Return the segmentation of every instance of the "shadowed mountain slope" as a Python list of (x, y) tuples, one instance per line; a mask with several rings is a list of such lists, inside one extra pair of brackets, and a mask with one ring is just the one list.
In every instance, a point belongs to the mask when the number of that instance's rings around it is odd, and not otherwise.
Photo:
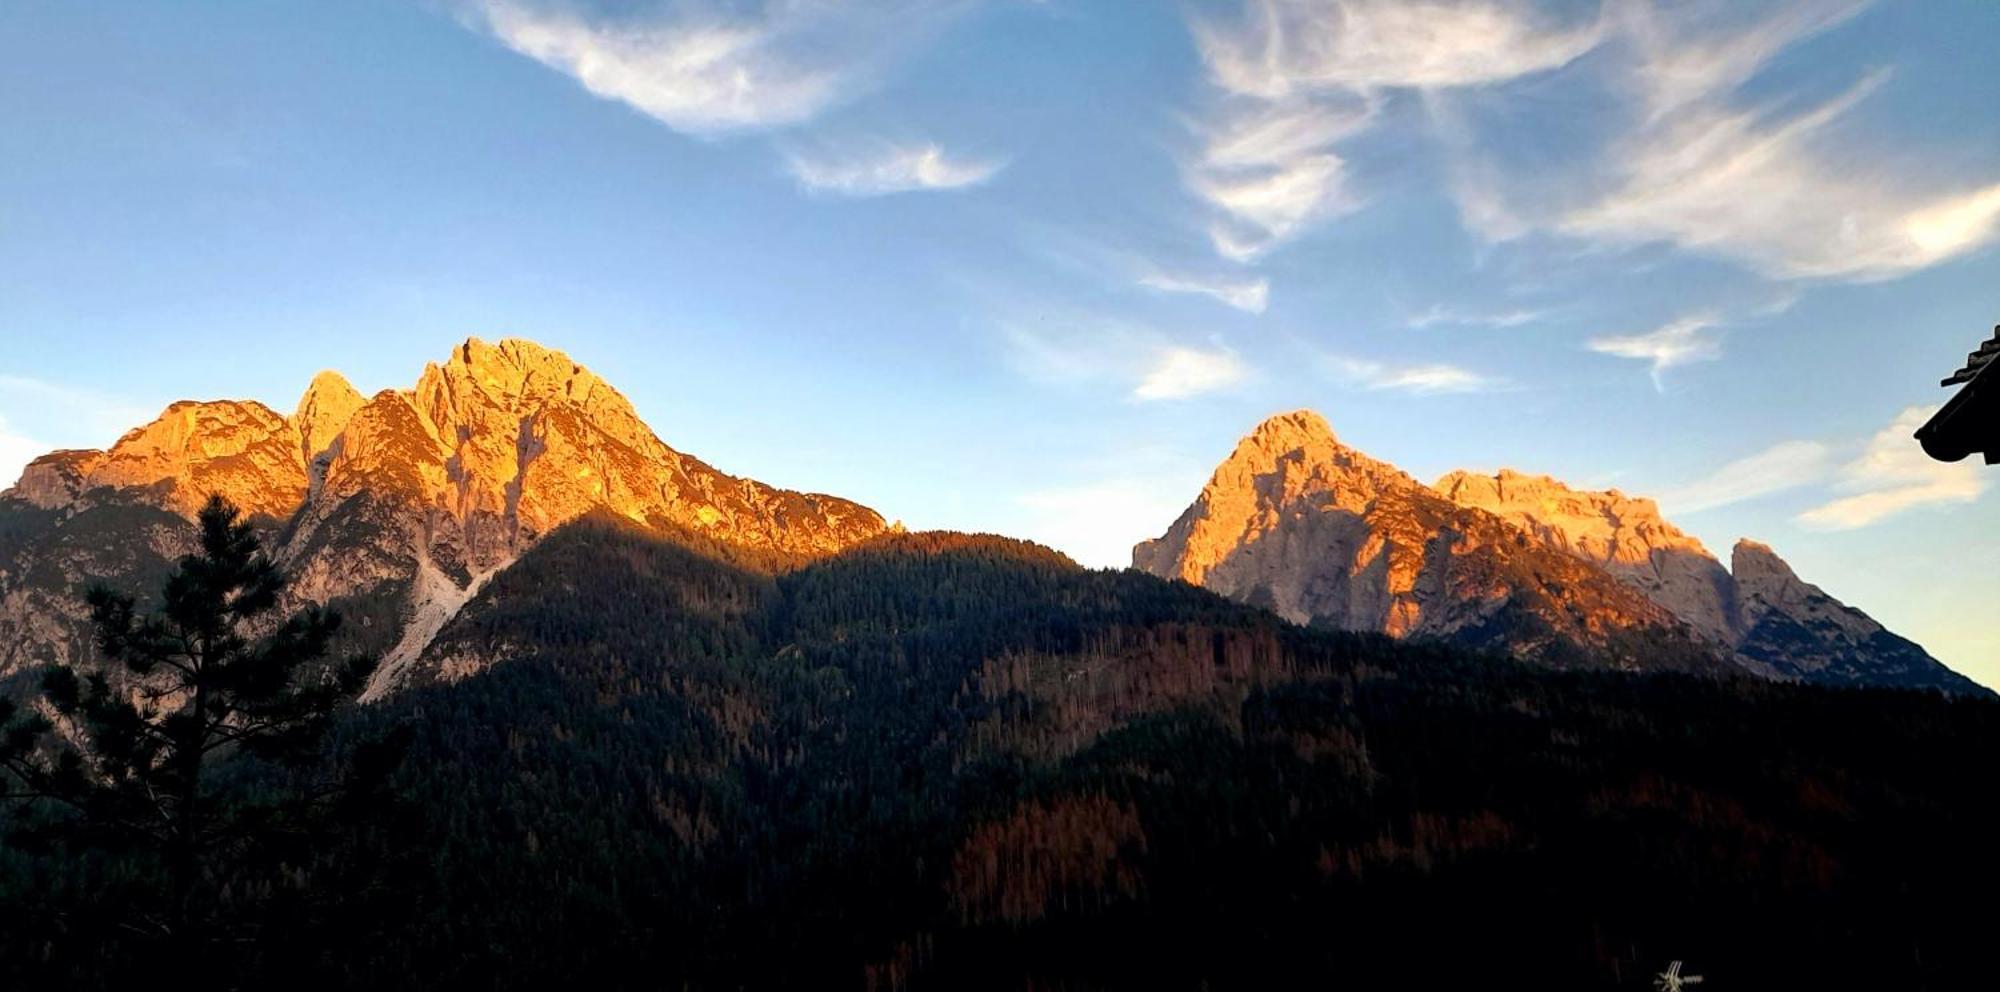
[(493, 662), (357, 711), (358, 727), (408, 721), (418, 735), (403, 781), (423, 812), (377, 895), (308, 937), (340, 947), (314, 979), (349, 988), (417, 980), (432, 987), (1103, 989), (1473, 983), (1499, 969), (1566, 987), (1629, 987), (1678, 957), (1756, 988), (1801, 981), (1948, 985), (1981, 969), (1976, 917), (1953, 908), (1997, 880), (1974, 851), (1994, 811), (1986, 758), (2000, 729), (1994, 704), (1926, 694), (1524, 667), (1416, 641), (1301, 627), (1180, 582), (1079, 568), (1044, 548), (976, 534), (892, 534), (807, 563), (599, 514), (565, 525), (488, 583), (432, 644), (439, 657), (467, 653)]

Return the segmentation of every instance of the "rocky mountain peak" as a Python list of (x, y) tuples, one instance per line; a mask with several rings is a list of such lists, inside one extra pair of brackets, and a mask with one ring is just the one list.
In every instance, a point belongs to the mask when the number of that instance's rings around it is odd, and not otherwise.
[(1269, 451), (1286, 451), (1315, 446), (1339, 446), (1338, 437), (1323, 416), (1309, 408), (1271, 416), (1260, 422), (1244, 440), (1242, 444)]
[(1701, 542), (1665, 521), (1653, 499), (1630, 497), (1616, 489), (1597, 491), (1575, 489), (1551, 477), (1504, 469), (1492, 476), (1461, 471), (1446, 474), (1432, 488), (1456, 504), (1489, 512), (1534, 535), (1540, 541), (1603, 568), (1718, 643), (1730, 643), (1734, 639), (1736, 623), (1729, 575)]
[(1769, 583), (1787, 583), (1799, 581), (1794, 571), (1769, 545), (1745, 538), (1737, 541), (1732, 550), (1731, 569), (1740, 582), (1764, 584)]
[[(356, 629), (385, 660), (371, 693), (385, 692), (417, 659), (438, 629), (489, 579), (553, 529), (591, 513), (613, 513), (646, 528), (693, 531), (797, 560), (834, 552), (884, 531), (883, 517), (866, 507), (830, 496), (790, 491), (723, 473), (664, 444), (611, 385), (561, 352), (515, 338), (490, 344), (473, 337), (456, 346), (445, 361), (427, 365), (412, 388), (363, 396), (337, 372), (317, 374), (289, 418), (255, 402), (179, 402), (105, 451), (55, 452), (31, 464), (0, 509), (35, 508), (30, 545), (54, 547), (67, 538), (67, 521), (78, 521), (77, 532), (145, 524), (145, 533), (110, 532), (103, 546), (121, 551), (118, 569), (53, 567), (35, 574), (77, 576), (135, 572), (183, 552), (184, 531), (172, 516), (191, 517), (210, 493), (220, 493), (251, 514), (285, 524), (273, 550), (292, 578), (290, 594), (301, 602), (344, 603), (362, 613)], [(61, 657), (76, 646), (75, 628), (43, 620), (78, 598), (58, 582), (31, 595), (14, 595), (21, 569), (0, 560), (0, 629), (37, 629), (35, 643), (0, 653), (0, 676), (13, 657)]]
[[(1686, 642), (1669, 613), (1581, 560), (1531, 541), (1497, 515), (1459, 506), (1396, 468), (1342, 445), (1322, 417), (1304, 410), (1268, 419), (1243, 438), (1217, 469), (1197, 499), (1160, 538), (1135, 546), (1133, 566), (1156, 575), (1179, 579), (1268, 608), (1294, 621), (1406, 636), (1436, 637), (1534, 656), (1555, 657), (1581, 644), (1607, 648), (1611, 631), (1642, 628), (1659, 631), (1663, 643)], [(1712, 665), (1712, 656), (1690, 648), (1666, 664)], [(1534, 630), (1518, 638), (1500, 633), (1509, 630)]]
[(1580, 555), (1607, 563), (1635, 563), (1649, 561), (1658, 550), (1667, 549), (1714, 558), (1698, 540), (1665, 521), (1654, 499), (1628, 496), (1617, 489), (1599, 491), (1576, 489), (1552, 477), (1503, 469), (1491, 476), (1459, 471), (1442, 476), (1432, 488), (1457, 504), (1486, 510), (1532, 530)]
[(1664, 519), (1655, 501), (1619, 491), (1576, 489), (1550, 476), (1505, 469), (1489, 474), (1457, 470), (1426, 487), (1390, 465), (1343, 446), (1318, 414), (1299, 411), (1267, 419), (1239, 442), (1191, 505), (1160, 538), (1135, 546), (1134, 567), (1268, 608), (1296, 622), (1447, 640), (1567, 665), (1583, 658), (1618, 667), (1734, 668), (1751, 674), (1832, 683), (1974, 688), (1916, 646), (1801, 579), (1768, 547), (1748, 540), (1736, 545), (1728, 569), (1695, 538)]
[(13, 494), (45, 508), (74, 505), (91, 491), (104, 488), (141, 493), (146, 501), (190, 517), (211, 493), (221, 493), (249, 513), (281, 518), (290, 514), (304, 496), (304, 467), (290, 422), (259, 402), (226, 401), (176, 401), (152, 421), (125, 433), (108, 450), (55, 452), (31, 463)]
[(1936, 688), (1958, 693), (1989, 694), (1985, 690), (1939, 663), (1918, 645), (1889, 631), (1864, 612), (1842, 603), (1817, 586), (1803, 580), (1768, 545), (1744, 539), (1733, 547), (1731, 568), (1736, 585), (1742, 633), (1737, 646), (1739, 656), (1780, 677), (1835, 684), (1865, 684)]
[[(552, 408), (560, 408), (627, 447), (640, 451), (659, 443), (626, 398), (598, 376), (563, 353), (526, 340), (509, 338), (492, 345), (471, 337), (455, 348), (446, 363), (427, 365), (410, 395), (412, 403), (445, 448), (467, 459), (467, 470), (513, 456), (521, 423)], [(492, 435), (492, 450), (466, 450), (467, 439)], [(506, 470), (499, 478), (503, 482), (515, 473)]]
[(1267, 418), (1242, 439), (1212, 475), (1199, 497), (1162, 538), (1141, 543), (1134, 550), (1135, 567), (1202, 585), (1211, 570), (1233, 555), (1239, 547), (1274, 529), (1284, 515), (1303, 503), (1337, 506), (1358, 512), (1386, 488), (1422, 488), (1413, 479), (1342, 445), (1326, 420), (1313, 410), (1299, 410)]
[(327, 450), (352, 417), (368, 401), (339, 372), (324, 370), (315, 375), (296, 407), (291, 422), (300, 434), (302, 458), (308, 463)]

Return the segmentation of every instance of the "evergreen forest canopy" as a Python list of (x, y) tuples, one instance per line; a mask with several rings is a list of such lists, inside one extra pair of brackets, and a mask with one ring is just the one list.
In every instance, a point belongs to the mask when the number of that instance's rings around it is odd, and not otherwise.
[(2000, 881), (1988, 847), (1996, 810), (2000, 704), (1923, 692), (1818, 688), (1739, 679), (1553, 671), (1431, 645), (1299, 627), (1201, 590), (1132, 572), (1088, 571), (1041, 547), (985, 535), (898, 534), (813, 562), (594, 516), (551, 535), (495, 579), (430, 648), (441, 657), (498, 659), (489, 669), (332, 712), (313, 764), (226, 760), (215, 773), (249, 800), (282, 799), (373, 768), (389, 785), (292, 833), (312, 843), (237, 866), (208, 894), (211, 926), (162, 932), (132, 922), (159, 918), (173, 872), (157, 848), (96, 844), (75, 814), (16, 802), (0, 857), (0, 988), (95, 988), (193, 966), (218, 987), (390, 988), (1267, 989), (1542, 983), (1550, 987), (1644, 988), (1674, 958), (1718, 987), (1960, 988), (1987, 974), (1981, 901)]

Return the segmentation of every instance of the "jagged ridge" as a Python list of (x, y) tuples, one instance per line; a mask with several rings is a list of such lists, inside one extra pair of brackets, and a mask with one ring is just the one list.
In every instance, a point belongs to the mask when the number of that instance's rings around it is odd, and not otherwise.
[[(588, 513), (607, 512), (644, 526), (686, 528), (744, 546), (803, 556), (827, 554), (885, 530), (880, 514), (838, 497), (788, 491), (728, 475), (665, 445), (612, 386), (560, 352), (514, 338), (490, 345), (474, 337), (455, 348), (447, 361), (427, 365), (413, 387), (364, 397), (335, 371), (316, 375), (289, 418), (255, 402), (180, 402), (104, 451), (64, 451), (35, 460), (0, 504), (24, 523), (10, 560), (0, 566), (0, 629), (19, 631), (22, 639), (2, 664), (8, 669), (29, 660), (69, 661), (79, 649), (70, 623), (45, 623), (48, 613), (63, 613), (84, 575), (120, 578), (92, 570), (52, 534), (84, 525), (100, 507), (149, 507), (186, 519), (214, 492), (266, 522), (275, 555), (293, 576), (293, 596), (302, 601), (342, 604), (361, 616), (361, 646), (387, 653), (371, 695), (389, 690), (427, 642), (482, 583), (551, 530)], [(156, 530), (147, 535), (97, 534), (104, 540), (145, 539), (131, 546), (127, 574), (158, 566), (184, 552), (183, 538)]]
[[(1299, 410), (1264, 420), (1224, 461), (1196, 501), (1162, 538), (1135, 547), (1134, 566), (1272, 607), (1290, 619), (1386, 633), (1479, 642), (1508, 611), (1525, 611), (1561, 641), (1603, 655), (1613, 630), (1682, 628), (1709, 652), (1755, 675), (1842, 684), (1894, 685), (1977, 692), (1979, 688), (1866, 616), (1803, 582), (1767, 546), (1740, 542), (1727, 569), (1700, 542), (1663, 519), (1655, 501), (1618, 492), (1577, 490), (1550, 477), (1503, 470), (1492, 476), (1453, 471), (1428, 488), (1391, 466), (1344, 447), (1319, 415)], [(1533, 657), (1548, 647), (1509, 628), (1494, 646)], [(1550, 576), (1558, 595), (1541, 594)]]

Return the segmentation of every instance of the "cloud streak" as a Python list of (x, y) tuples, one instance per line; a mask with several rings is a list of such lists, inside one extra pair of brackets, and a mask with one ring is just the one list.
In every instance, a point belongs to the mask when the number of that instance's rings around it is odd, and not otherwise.
[(1936, 406), (1909, 407), (1869, 440), (1862, 453), (1840, 469), (1834, 489), (1845, 494), (1801, 513), (1796, 519), (1800, 525), (1817, 530), (1847, 530), (1868, 526), (1911, 510), (1927, 506), (1971, 503), (1983, 496), (1988, 484), (1980, 466), (1973, 462), (1943, 463), (1929, 458), (1911, 436), (1937, 410)]
[(1729, 462), (1703, 478), (1666, 490), (1659, 495), (1658, 502), (1671, 513), (1693, 513), (1735, 504), (1825, 481), (1836, 465), (1833, 449), (1819, 441), (1795, 440), (1778, 443), (1762, 451)]
[(1652, 331), (1632, 335), (1595, 337), (1586, 342), (1586, 349), (1605, 355), (1648, 362), (1655, 389), (1664, 390), (1663, 373), (1672, 368), (1718, 358), (1721, 353), (1720, 342), (1712, 333), (1717, 321), (1712, 315), (1695, 315), (1676, 319)]
[(1389, 88), (1452, 88), (1501, 82), (1566, 65), (1597, 45), (1603, 33), (1598, 22), (1570, 26), (1541, 17), (1528, 4), (1495, 2), (1430, 2), (1405, 0), (1260, 0), (1249, 5), (1246, 17), (1234, 23), (1197, 22), (1196, 38), (1214, 82), (1229, 92), (1276, 101), (1336, 88), (1365, 91)]
[[(1450, 155), (1454, 190), (1466, 228), (1498, 242), (1541, 231), (1614, 248), (1657, 244), (1734, 263), (1766, 277), (1789, 280), (1871, 281), (1889, 279), (1966, 255), (2000, 239), (2000, 182), (1923, 177), (1853, 137), (1852, 112), (1890, 81), (1886, 69), (1860, 76), (1839, 93), (1815, 100), (1795, 91), (1774, 96), (1751, 86), (1780, 55), (1847, 23), (1868, 5), (1860, 0), (1785, 0), (1746, 15), (1747, 6), (1632, 1), (1607, 8), (1595, 38), (1618, 54), (1575, 76), (1576, 92), (1603, 92), (1618, 109), (1610, 129), (1552, 175), (1544, 163), (1508, 171), (1484, 151), (1476, 124), (1458, 116), (1470, 102), (1430, 101)], [(1511, 132), (1541, 123), (1541, 107), (1487, 103), (1504, 111), (1492, 123)]]
[(1484, 327), (1507, 329), (1531, 324), (1549, 315), (1545, 310), (1522, 309), (1488, 312), (1462, 310), (1438, 304), (1408, 319), (1405, 325), (1413, 329), (1422, 329), (1439, 326)]
[(810, 119), (862, 89), (901, 46), (961, 5), (917, 0), (851, 5), (780, 0), (742, 3), (691, 0), (641, 15), (606, 16), (562, 0), (469, 0), (469, 18), (510, 49), (569, 76), (599, 97), (623, 102), (671, 128), (690, 135), (708, 136), (791, 125)]
[(955, 190), (984, 184), (1006, 167), (1003, 161), (954, 156), (932, 142), (912, 145), (885, 145), (864, 151), (815, 156), (794, 152), (788, 155), (788, 170), (807, 191), (853, 197), (872, 197), (905, 192)]
[(1237, 386), (1248, 378), (1248, 368), (1235, 352), (1225, 348), (1201, 349), (1182, 346), (1169, 346), (1156, 354), (1145, 374), (1132, 392), (1132, 398), (1142, 401), (1180, 400)]
[(1263, 313), (1268, 305), (1269, 281), (1264, 278), (1248, 278), (1211, 277), (1154, 273), (1139, 278), (1139, 285), (1162, 292), (1206, 296), (1238, 310), (1250, 313)]
[(1498, 380), (1454, 365), (1435, 363), (1398, 364), (1340, 355), (1325, 356), (1326, 367), (1338, 380), (1372, 391), (1396, 391), (1419, 395), (1457, 394), (1494, 391), (1504, 385)]
[(1177, 401), (1234, 388), (1249, 380), (1254, 372), (1237, 352), (1216, 341), (1206, 348), (1179, 342), (1149, 327), (1078, 317), (1057, 331), (1034, 329), (1019, 321), (1002, 326), (1014, 367), (1029, 378), (1050, 384), (1074, 386), (1115, 383), (1126, 399), (1139, 402)]
[(1353, 190), (1348, 162), (1336, 146), (1375, 126), (1386, 91), (1447, 89), (1495, 84), (1566, 65), (1598, 44), (1603, 31), (1597, 22), (1580, 25), (1547, 20), (1525, 5), (1499, 2), (1429, 3), (1398, 0), (1253, 0), (1238, 19), (1198, 19), (1191, 25), (1216, 101), (1198, 129), (1202, 147), (1183, 167), (1188, 186), (1215, 214), (1210, 240), (1221, 255), (1242, 262), (1253, 261), (1316, 225), (1361, 207), (1366, 196)]

